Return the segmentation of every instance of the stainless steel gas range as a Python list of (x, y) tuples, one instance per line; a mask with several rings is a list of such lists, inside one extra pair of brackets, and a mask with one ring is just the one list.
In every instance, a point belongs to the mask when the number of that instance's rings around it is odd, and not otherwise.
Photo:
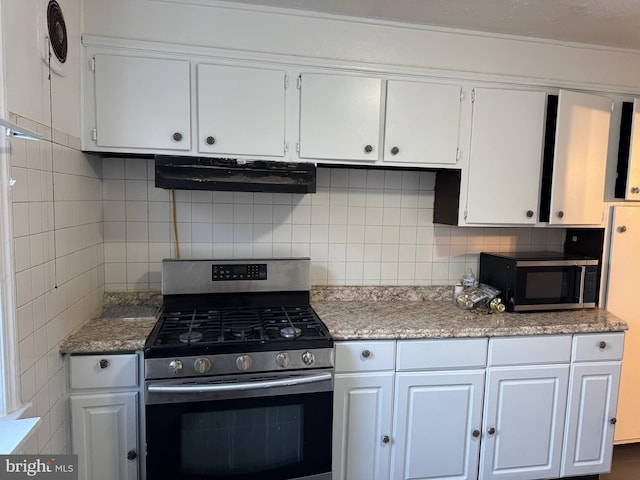
[(147, 458), (146, 464), (147, 480), (173, 479), (178, 480), (248, 479), (265, 478), (276, 480), (308, 479), (327, 480), (331, 479), (331, 435), (333, 396), (333, 344), (328, 331), (309, 303), (310, 280), (309, 259), (270, 259), (266, 260), (164, 260), (162, 268), (163, 305), (160, 319), (145, 344), (145, 403)]

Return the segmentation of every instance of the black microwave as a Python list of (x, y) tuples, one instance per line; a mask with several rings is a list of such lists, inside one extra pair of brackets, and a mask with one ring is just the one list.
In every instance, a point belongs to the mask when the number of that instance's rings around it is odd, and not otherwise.
[(480, 253), (479, 282), (493, 286), (501, 291), (500, 296), (508, 311), (516, 312), (592, 308), (596, 307), (599, 290), (599, 262), (597, 258), (558, 252), (544, 251), (540, 252)]

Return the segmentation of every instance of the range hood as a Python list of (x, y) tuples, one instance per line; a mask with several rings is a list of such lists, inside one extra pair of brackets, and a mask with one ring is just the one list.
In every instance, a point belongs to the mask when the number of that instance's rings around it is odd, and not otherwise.
[(252, 192), (297, 193), (316, 193), (316, 166), (311, 163), (293, 163), (274, 161), (239, 161), (235, 159), (157, 155), (155, 159), (155, 187), (170, 189), (207, 190)]

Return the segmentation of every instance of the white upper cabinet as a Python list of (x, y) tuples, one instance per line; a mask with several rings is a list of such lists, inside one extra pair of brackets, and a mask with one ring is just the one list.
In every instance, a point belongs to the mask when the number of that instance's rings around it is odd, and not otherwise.
[(197, 69), (198, 115), (198, 152), (225, 155), (253, 155), (283, 157), (285, 153), (285, 87), (286, 75), (284, 71), (267, 69), (205, 64), (198, 64)]
[(442, 164), (455, 165), (457, 161), (462, 90), (460, 86), (393, 80), (387, 81), (384, 146), (383, 161), (388, 162), (397, 162), (423, 164)]
[(404, 164), (416, 166), (423, 165), (455, 166), (458, 160), (458, 150), (461, 112), (461, 86), (453, 85), (397, 80), (389, 80), (385, 82), (379, 78), (331, 74), (302, 74), (301, 79), (300, 135), (299, 152), (300, 158), (324, 160), (357, 161)]
[(603, 208), (606, 166), (612, 102), (609, 98), (587, 94), (560, 90), (558, 101), (557, 117), (549, 216), (549, 225), (600, 225), (603, 220)]
[(94, 58), (95, 64), (95, 124), (91, 135), (98, 150), (111, 149), (125, 149), (132, 151), (145, 149), (190, 150), (191, 140), (190, 61), (158, 58), (151, 58), (106, 54), (96, 54)]
[(356, 76), (325, 74), (302, 74), (301, 79), (300, 134), (299, 154), (301, 158), (318, 159), (376, 161), (380, 155), (380, 130), (382, 99), (382, 79)]
[(542, 167), (546, 96), (543, 92), (480, 88), (475, 88), (473, 97), (472, 131), (466, 207), (466, 224), (533, 224), (537, 223)]

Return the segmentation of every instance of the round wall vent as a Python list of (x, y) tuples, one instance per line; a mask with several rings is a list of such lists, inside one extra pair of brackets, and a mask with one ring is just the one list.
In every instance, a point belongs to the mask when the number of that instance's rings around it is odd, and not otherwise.
[(60, 63), (64, 63), (66, 61), (68, 48), (67, 39), (67, 32), (63, 14), (60, 6), (56, 0), (50, 0), (48, 4), (47, 13), (47, 22), (49, 37), (54, 54)]

